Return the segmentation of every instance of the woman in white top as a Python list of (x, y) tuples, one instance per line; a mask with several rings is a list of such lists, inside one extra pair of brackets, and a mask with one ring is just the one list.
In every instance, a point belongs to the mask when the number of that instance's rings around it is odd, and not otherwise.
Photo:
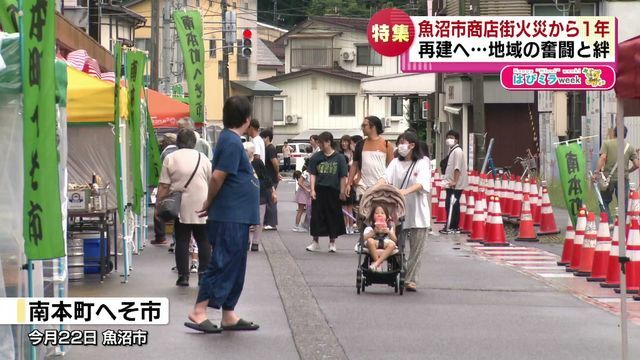
[(199, 217), (197, 211), (201, 209), (203, 204), (206, 200), (208, 192), (208, 186), (212, 171), (210, 162), (206, 156), (194, 149), (196, 142), (196, 137), (194, 131), (187, 129), (182, 129), (178, 132), (176, 143), (178, 149), (165, 158), (159, 179), (158, 202), (164, 198), (172, 191), (182, 191), (181, 204), (179, 218), (175, 220), (175, 236), (176, 240), (175, 259), (179, 275), (176, 286), (189, 286), (189, 245), (192, 234), (197, 243), (199, 260), (198, 271), (199, 276), (204, 273), (208, 265), (211, 254), (211, 248), (206, 233), (206, 217)]
[(421, 258), (431, 219), (430, 208), (428, 200), (428, 195), (430, 191), (431, 171), (429, 158), (422, 153), (417, 136), (414, 132), (407, 131), (399, 136), (397, 142), (397, 156), (388, 166), (383, 177), (380, 182), (390, 184), (398, 188), (405, 197), (406, 216), (403, 226), (402, 235), (409, 244), (410, 253), (408, 259), (405, 287), (409, 291), (416, 291), (416, 283), (421, 263)]

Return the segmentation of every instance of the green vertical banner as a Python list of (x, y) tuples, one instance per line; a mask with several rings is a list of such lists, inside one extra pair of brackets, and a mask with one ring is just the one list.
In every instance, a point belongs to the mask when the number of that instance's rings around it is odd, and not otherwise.
[(160, 157), (160, 153), (159, 146), (150, 113), (149, 108), (147, 92), (145, 90), (145, 102), (147, 107), (146, 112), (146, 125), (148, 134), (148, 145), (147, 160), (149, 165), (148, 186), (158, 186), (160, 173), (162, 165)]
[(144, 69), (146, 62), (146, 56), (143, 52), (137, 51), (128, 51), (126, 57), (126, 70), (128, 90), (128, 102), (129, 124), (131, 139), (131, 165), (133, 180), (133, 192), (134, 196), (133, 205), (133, 211), (137, 214), (141, 214), (141, 201), (144, 194), (142, 181), (141, 158), (141, 94)]
[(57, 258), (65, 256), (65, 242), (62, 229), (62, 219), (58, 170), (58, 159), (56, 131), (55, 66), (55, 1), (23, 0), (21, 57), (23, 92), (24, 198), (23, 209), (23, 234), (25, 245), (25, 253), (28, 260), (36, 260)]
[(560, 177), (565, 203), (572, 221), (575, 227), (577, 213), (584, 202), (585, 194), (587, 190), (586, 169), (586, 161), (580, 144), (576, 142), (558, 145), (556, 149), (556, 154)]
[(114, 147), (115, 151), (116, 167), (115, 171), (116, 175), (116, 194), (118, 217), (119, 221), (124, 221), (124, 193), (123, 186), (124, 180), (122, 172), (121, 134), (120, 131), (120, 95), (122, 71), (122, 46), (120, 42), (116, 42), (114, 46), (114, 59), (115, 75), (114, 98)]
[(204, 52), (202, 19), (199, 11), (195, 10), (190, 10), (186, 11), (180, 10), (173, 13), (174, 20), (184, 60), (189, 95), (188, 95), (190, 107), (190, 116), (193, 122), (198, 123), (204, 122)]
[(18, 32), (18, 22), (17, 24), (18, 11), (17, 0), (0, 0), (0, 26), (4, 32), (11, 33)]

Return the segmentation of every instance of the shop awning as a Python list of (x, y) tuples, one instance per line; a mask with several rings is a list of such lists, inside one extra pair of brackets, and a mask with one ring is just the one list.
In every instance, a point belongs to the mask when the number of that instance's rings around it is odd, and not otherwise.
[(189, 117), (189, 106), (181, 102), (171, 98), (154, 90), (148, 89), (149, 112), (150, 112), (154, 128), (177, 128), (177, 121), (183, 118)]
[(615, 89), (616, 95), (621, 98), (630, 99), (640, 99), (640, 36), (639, 36), (618, 44), (618, 71)]
[(262, 81), (257, 81), (238, 80), (230, 82), (233, 89), (238, 90), (248, 95), (269, 96), (278, 95), (283, 91), (281, 89)]
[[(67, 114), (69, 123), (91, 123), (112, 122), (114, 114), (114, 83), (101, 80), (71, 67), (67, 67), (68, 79), (67, 93), (68, 97)], [(168, 128), (176, 128), (178, 119), (189, 117), (189, 106), (153, 90), (148, 89), (149, 110), (155, 127)], [(126, 117), (126, 88), (122, 87), (121, 92), (121, 113)]]
[[(67, 103), (67, 110), (68, 122), (74, 123), (83, 122), (99, 123), (102, 122), (112, 122), (114, 115), (114, 83), (104, 81), (68, 66), (67, 68), (68, 80), (67, 94), (68, 98)], [(126, 94), (123, 90), (120, 97), (126, 102)], [(120, 106), (124, 109), (126, 107)]]
[(401, 96), (405, 97), (412, 96), (425, 96), (435, 92), (435, 74), (428, 73), (420, 74), (406, 73), (408, 74), (394, 74), (390, 75), (366, 78), (361, 80), (361, 91), (366, 95), (391, 97), (396, 96)]

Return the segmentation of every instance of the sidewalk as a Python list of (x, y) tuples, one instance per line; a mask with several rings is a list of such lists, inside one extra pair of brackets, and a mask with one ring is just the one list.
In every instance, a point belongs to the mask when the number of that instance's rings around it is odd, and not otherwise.
[[(168, 297), (170, 302), (170, 324), (165, 325), (142, 327), (149, 331), (148, 342), (146, 346), (134, 348), (126, 347), (68, 347), (68, 352), (64, 359), (112, 360), (125, 357), (129, 359), (251, 359), (266, 359), (265, 354), (277, 354), (279, 359), (299, 359), (299, 357), (266, 254), (262, 251), (249, 254), (245, 287), (237, 309), (241, 317), (260, 324), (261, 328), (254, 332), (228, 332), (220, 334), (199, 334), (183, 326), (183, 322), (187, 321), (187, 313), (195, 301), (197, 293), (197, 274), (191, 275), (191, 286), (187, 288), (180, 288), (174, 285), (178, 274), (170, 270), (174, 265), (174, 255), (167, 252), (168, 246), (147, 245), (143, 252), (133, 258), (134, 268), (127, 284), (122, 284), (119, 274), (114, 272), (101, 285), (96, 278), (90, 278), (78, 283), (70, 283), (70, 296), (77, 297)], [(97, 328), (99, 332), (108, 329), (137, 329), (141, 326), (106, 326)], [(210, 308), (209, 315), (213, 323), (220, 323), (220, 312)], [(73, 327), (84, 329), (97, 329), (93, 326)]]

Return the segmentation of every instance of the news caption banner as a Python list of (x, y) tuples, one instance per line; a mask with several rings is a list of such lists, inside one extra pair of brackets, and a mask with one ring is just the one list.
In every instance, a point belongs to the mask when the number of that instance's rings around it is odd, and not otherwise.
[[(148, 331), (141, 329), (134, 330), (120, 329), (108, 329), (103, 331), (93, 330), (66, 330), (57, 325), (167, 325), (169, 321), (169, 298), (119, 298), (99, 297), (97, 298), (0, 298), (0, 325), (30, 325), (34, 327), (28, 334), (29, 341), (34, 346), (43, 345), (48, 346), (71, 345), (94, 346), (142, 346), (148, 344)], [(53, 325), (59, 328), (35, 328), (39, 325), (41, 327)], [(98, 336), (102, 335), (102, 342)]]
[(505, 17), (496, 16), (410, 17), (400, 9), (384, 9), (373, 15), (368, 25), (368, 40), (373, 49), (384, 56), (401, 56), (401, 71), (419, 73), (445, 72), (456, 73), (500, 73), (501, 82), (504, 88), (510, 90), (608, 90), (614, 87), (616, 79), (617, 45), (617, 21), (615, 17), (602, 16), (598, 17), (537, 17), (527, 16)]

